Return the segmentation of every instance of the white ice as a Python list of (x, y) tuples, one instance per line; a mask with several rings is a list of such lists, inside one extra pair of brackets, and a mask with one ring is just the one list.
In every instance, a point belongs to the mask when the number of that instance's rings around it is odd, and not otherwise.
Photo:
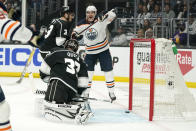
[[(131, 112), (129, 113), (124, 113), (128, 108), (128, 90), (126, 90), (128, 83), (116, 83), (116, 91), (117, 101), (111, 104), (112, 103), (94, 101), (90, 101), (92, 109), (94, 113), (94, 117), (90, 119), (86, 125), (77, 125), (74, 123), (57, 123), (48, 121), (41, 117), (35, 114), (34, 108), (34, 104), (35, 96), (32, 92), (33, 89), (32, 86), (36, 86), (37, 88), (41, 88), (46, 86), (40, 79), (34, 78), (34, 85), (30, 82), (28, 78), (24, 79), (21, 84), (15, 85), (16, 84), (10, 85), (20, 78), (4, 77), (0, 77), (0, 82), (3, 89), (6, 95), (6, 98), (9, 103), (11, 107), (11, 115), (10, 120), (12, 125), (13, 131), (196, 131), (196, 121), (154, 121), (150, 122), (146, 119), (139, 116)], [(93, 87), (91, 92), (90, 97), (94, 97), (98, 99), (109, 99), (106, 87), (105, 82), (101, 81), (93, 81)], [(196, 96), (196, 89), (191, 89), (191, 92)]]

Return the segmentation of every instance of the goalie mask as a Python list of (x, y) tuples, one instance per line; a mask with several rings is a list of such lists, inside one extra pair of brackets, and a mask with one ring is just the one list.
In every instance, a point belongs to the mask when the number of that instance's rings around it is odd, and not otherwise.
[(64, 47), (66, 49), (70, 48), (71, 49), (75, 52), (77, 52), (79, 45), (77, 41), (78, 40), (71, 39), (67, 41), (66, 40)]

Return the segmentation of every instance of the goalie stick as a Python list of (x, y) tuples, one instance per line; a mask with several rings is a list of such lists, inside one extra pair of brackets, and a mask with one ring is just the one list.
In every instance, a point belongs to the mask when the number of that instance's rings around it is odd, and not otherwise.
[(16, 81), (16, 83), (20, 84), (22, 81), (25, 75), (27, 69), (30, 64), (31, 61), (35, 52), (36, 48), (34, 47), (30, 55), (29, 56), (29, 57), (22, 72), (20, 77), (19, 80)]
[(81, 97), (81, 100), (92, 100), (96, 101), (107, 102), (112, 103), (112, 101), (110, 100), (104, 99), (100, 99), (88, 97), (84, 97), (78, 96), (77, 98), (73, 98), (73, 100), (78, 100), (79, 102)]
[[(84, 97), (78, 96), (78, 97), (71, 99), (75, 101), (80, 101), (91, 100), (105, 102), (113, 103), (112, 102), (111, 100), (104, 99), (100, 99), (88, 97)], [(46, 91), (45, 90), (33, 89), (33, 93), (36, 95), (45, 95)]]

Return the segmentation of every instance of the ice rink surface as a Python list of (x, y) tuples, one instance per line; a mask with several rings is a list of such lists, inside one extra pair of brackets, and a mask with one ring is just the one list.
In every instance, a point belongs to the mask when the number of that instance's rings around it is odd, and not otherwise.
[[(92, 109), (94, 113), (94, 117), (91, 118), (86, 125), (77, 125), (71, 122), (67, 123), (57, 123), (48, 121), (41, 117), (36, 114), (34, 108), (35, 95), (33, 93), (33, 87), (40, 88), (47, 86), (38, 78), (34, 78), (34, 82), (30, 81), (28, 77), (24, 79), (21, 84), (13, 84), (20, 78), (4, 77), (0, 77), (0, 82), (5, 94), (6, 94), (6, 98), (9, 103), (11, 107), (11, 118), (10, 118), (13, 130), (14, 131), (196, 131), (196, 121), (156, 121), (150, 122), (146, 119), (139, 116), (131, 112), (129, 113), (124, 113), (128, 108), (128, 83), (116, 83), (116, 91), (117, 101), (111, 104), (111, 103), (96, 101), (90, 101)], [(94, 81), (92, 86), (93, 86), (89, 97), (94, 97), (98, 99), (109, 99), (106, 87), (105, 82), (101, 81)], [(196, 89), (190, 89), (192, 93), (196, 96)]]

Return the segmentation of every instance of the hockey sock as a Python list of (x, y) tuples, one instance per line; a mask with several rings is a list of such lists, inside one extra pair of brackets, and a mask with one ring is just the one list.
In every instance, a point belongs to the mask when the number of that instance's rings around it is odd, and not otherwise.
[(111, 72), (105, 72), (106, 85), (108, 89), (109, 93), (110, 92), (115, 90), (110, 88), (114, 88), (115, 84), (114, 82), (113, 71), (109, 71)]
[(106, 84), (106, 85), (108, 89), (109, 95), (112, 101), (116, 100), (116, 97), (114, 93), (114, 89), (115, 83), (114, 82), (113, 71), (109, 71), (111, 72), (105, 72)]

